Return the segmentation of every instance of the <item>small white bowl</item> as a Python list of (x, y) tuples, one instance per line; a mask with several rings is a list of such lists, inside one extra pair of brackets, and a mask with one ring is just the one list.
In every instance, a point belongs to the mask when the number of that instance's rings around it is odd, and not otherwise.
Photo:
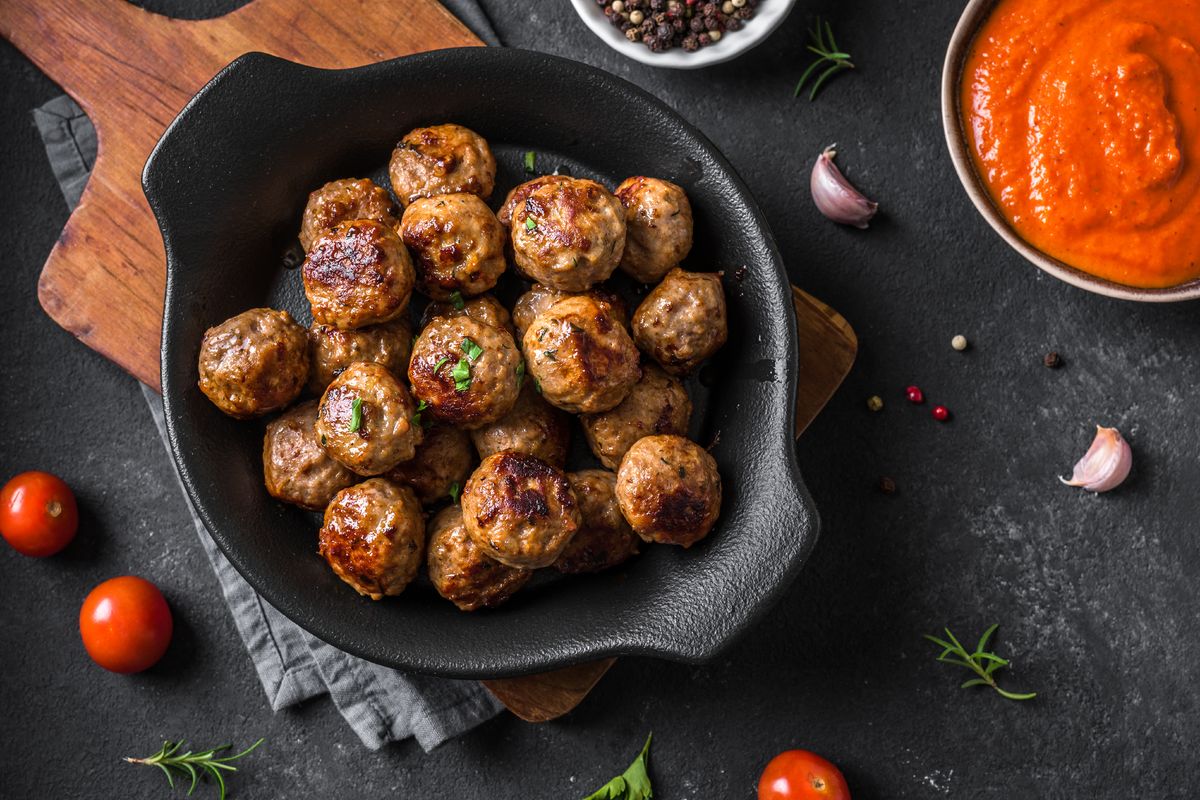
[(761, 0), (754, 16), (744, 24), (743, 28), (725, 35), (716, 43), (692, 52), (676, 48), (660, 53), (653, 52), (641, 42), (630, 42), (620, 30), (609, 22), (597, 0), (571, 0), (576, 11), (585, 24), (604, 42), (613, 49), (634, 60), (653, 66), (681, 69), (694, 69), (728, 61), (752, 49), (766, 39), (782, 22), (795, 5), (796, 0)]

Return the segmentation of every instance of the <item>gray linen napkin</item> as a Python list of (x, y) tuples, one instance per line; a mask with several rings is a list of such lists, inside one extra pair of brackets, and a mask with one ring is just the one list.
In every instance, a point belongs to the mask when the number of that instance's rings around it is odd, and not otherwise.
[[(218, 549), (184, 494), (198, 537), (214, 569), (237, 628), (252, 659), (270, 704), (275, 711), (327, 693), (366, 747), (377, 750), (386, 743), (413, 737), (427, 751), (495, 716), (504, 707), (477, 682), (440, 679), (388, 669), (344, 653), (302, 630), (263, 600), (242, 578)], [(53, 170), (69, 209), (77, 205), (96, 158), (97, 145), (94, 127), (74, 100), (60, 95), (32, 112)], [(491, 46), (500, 43), (477, 0), (442, 0), (477, 36)], [(141, 386), (153, 419), (165, 445), (166, 437), (161, 397), (147, 387)]]

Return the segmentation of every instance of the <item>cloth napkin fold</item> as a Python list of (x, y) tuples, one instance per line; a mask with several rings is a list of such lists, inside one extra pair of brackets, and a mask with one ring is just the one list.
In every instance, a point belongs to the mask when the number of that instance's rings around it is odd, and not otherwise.
[[(277, 711), (326, 693), (367, 748), (377, 749), (389, 742), (413, 738), (427, 751), (495, 716), (504, 707), (477, 682), (441, 679), (389, 669), (344, 653), (301, 629), (263, 600), (237, 572), (219, 550), (183, 492), (197, 535), (220, 583), (223, 595), (273, 709)], [(94, 126), (74, 101), (67, 96), (57, 97), (31, 112), (68, 208), (76, 207), (96, 159), (97, 143)], [(501, 44), (486, 15), (476, 0), (442, 0), (443, 4), (488, 45)], [(147, 405), (165, 446), (166, 436), (161, 396), (142, 385)]]

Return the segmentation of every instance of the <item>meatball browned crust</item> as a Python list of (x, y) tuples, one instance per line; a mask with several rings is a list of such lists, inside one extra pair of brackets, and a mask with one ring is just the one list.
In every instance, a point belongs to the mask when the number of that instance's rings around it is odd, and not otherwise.
[(486, 457), (467, 482), (461, 500), (465, 526), (472, 539), (489, 556), (512, 567), (533, 569), (548, 566), (558, 558), (581, 524), (581, 514), (568, 480), (562, 472), (536, 457), (520, 453), (506, 451)]
[(309, 379), (309, 389), (320, 395), (335, 378), (353, 362), (360, 361), (382, 364), (396, 375), (403, 375), (408, 363), (412, 341), (412, 330), (407, 320), (401, 317), (389, 322), (353, 330), (341, 330), (332, 326), (314, 323), (308, 331), (312, 364)]
[(264, 481), (269, 494), (279, 500), (313, 511), (324, 510), (336, 493), (359, 480), (358, 476), (330, 457), (320, 443), (314, 428), (317, 415), (318, 402), (314, 400), (294, 407), (270, 423), (266, 429), (263, 446)]
[(625, 179), (614, 192), (624, 208), (627, 228), (625, 249), (619, 267), (634, 279), (646, 284), (658, 283), (670, 269), (679, 264), (689, 254), (693, 239), (693, 218), (690, 203), (682, 187), (665, 180), (638, 176)]
[(420, 505), (411, 489), (399, 486), (380, 478), (374, 478), (341, 490), (332, 500), (324, 514), (324, 523), (318, 534), (319, 552), (339, 577), (361, 594), (376, 600), (401, 593), (416, 576), (422, 559), (425, 542), (425, 527)]
[(572, 176), (551, 174), (539, 176), (517, 186), (510, 190), (496, 216), (504, 228), (508, 228), (511, 224), (514, 209), (519, 205), (531, 194), (539, 188), (547, 184), (562, 183), (572, 180)]
[(632, 322), (633, 335), (638, 347), (672, 374), (685, 375), (725, 344), (728, 335), (726, 302), (720, 276), (715, 273), (695, 273), (676, 268), (671, 270), (660, 284), (651, 291), (635, 311)]
[(352, 329), (388, 321), (401, 315), (408, 306), (414, 282), (414, 271), (409, 253), (394, 229), (372, 220), (353, 220), (340, 223), (320, 237), (309, 252), (303, 265), (303, 282), (315, 322), (346, 329)]
[(495, 453), (508, 450), (526, 453), (537, 457), (558, 468), (564, 467), (568, 449), (570, 433), (568, 415), (547, 403), (536, 391), (532, 381), (526, 381), (516, 403), (508, 413), (494, 422), (471, 431), (471, 438), (480, 457), (485, 458)]
[(428, 533), (427, 566), (430, 580), (438, 594), (455, 604), (462, 611), (472, 611), (484, 607), (494, 607), (506, 601), (532, 577), (532, 570), (509, 567), (487, 556), (475, 543), (467, 532), (463, 521), (462, 510), (457, 506), (450, 506), (438, 513), (429, 524)]
[(616, 495), (621, 512), (637, 534), (645, 541), (680, 545), (686, 548), (704, 538), (715, 523), (720, 513), (722, 488), (715, 460), (706, 450), (682, 436), (662, 435), (642, 438), (631, 447), (622, 460), (617, 476)]
[(611, 410), (582, 416), (581, 423), (591, 450), (604, 466), (613, 470), (618, 468), (622, 458), (634, 443), (645, 436), (660, 434), (686, 435), (692, 406), (684, 385), (652, 363), (642, 366), (642, 377), (620, 404)]
[[(519, 341), (535, 317), (560, 300), (573, 295), (535, 283), (530, 289), (519, 297), (513, 306), (511, 318)], [(624, 302), (619, 296), (603, 287), (597, 286), (585, 293), (599, 301), (607, 304), (614, 318), (624, 327), (628, 328), (628, 313)]]
[(561, 300), (535, 318), (522, 340), (527, 367), (548, 403), (574, 413), (591, 413), (609, 410), (620, 403), (640, 377), (639, 356), (631, 337), (615, 319), (608, 305), (590, 296), (580, 295)]
[(591, 469), (567, 474), (581, 511), (582, 525), (553, 566), (559, 571), (568, 574), (598, 572), (620, 564), (639, 552), (639, 540), (619, 510), (615, 495), (616, 476), (608, 470)]
[(393, 151), (389, 166), (389, 175), (393, 190), (402, 205), (406, 206), (419, 198), (452, 193), (470, 193), (485, 199), (489, 197), (493, 189), (496, 170), (495, 160), (486, 140), (473, 131), (459, 125), (444, 124), (415, 129), (404, 136)]
[(460, 489), (469, 476), (476, 461), (476, 456), (469, 435), (462, 429), (446, 425), (434, 425), (424, 431), (424, 437), (412, 459), (402, 462), (390, 471), (386, 477), (396, 483), (411, 486), (423, 504), (433, 504), (450, 498), (451, 487), (456, 486)]
[(356, 361), (332, 382), (321, 399), (315, 430), (320, 441), (332, 458), (361, 475), (379, 475), (393, 468), (398, 463), (411, 459), (422, 439), (422, 428), (411, 421), (417, 405), (403, 384), (386, 368), (378, 364)]
[(516, 264), (525, 275), (542, 284), (562, 291), (580, 292), (609, 277), (621, 259), (624, 250), (626, 227), (624, 210), (619, 201), (604, 187), (592, 180), (573, 178), (566, 181), (542, 184), (513, 209), (510, 235)]
[(318, 238), (339, 223), (347, 220), (366, 219), (377, 221), (390, 228), (396, 228), (398, 221), (394, 213), (392, 199), (386, 190), (367, 179), (342, 179), (329, 182), (310, 194), (303, 215), (299, 238), (301, 245), (307, 253)]
[(287, 312), (268, 308), (256, 308), (241, 313), (206, 331), (200, 346), (198, 362), (199, 388), (223, 413), (242, 419), (258, 416), (284, 407), (298, 396), (308, 378), (310, 359), (305, 331)]
[(504, 231), (493, 213), (481, 199), (473, 194), (460, 193), (417, 199), (405, 209), (400, 227), (401, 236), (415, 262), (418, 288), (429, 297), (446, 301), (456, 292), (469, 296), (480, 294), (492, 288), (506, 268), (504, 249)]
[(507, 414), (517, 400), (522, 359), (513, 339), (507, 330), (482, 323), (468, 316), (436, 317), (421, 332), (414, 345), (408, 371), (414, 394), (428, 405), (431, 415), (443, 421), (468, 428), (475, 428), (492, 422)]
[(508, 310), (492, 295), (486, 294), (467, 299), (457, 298), (442, 302), (434, 301), (427, 305), (422, 316), (422, 327), (428, 325), (434, 318), (441, 317), (467, 316), (485, 324), (505, 329), (512, 333), (512, 320)]

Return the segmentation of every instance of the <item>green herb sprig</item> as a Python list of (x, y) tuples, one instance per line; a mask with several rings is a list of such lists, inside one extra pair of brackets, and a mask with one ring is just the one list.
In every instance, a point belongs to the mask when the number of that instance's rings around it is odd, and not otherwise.
[(523, 160), (525, 174), (534, 174), (536, 170), (536, 159), (537, 155), (535, 151), (526, 151), (525, 150)]
[(944, 628), (948, 641), (926, 633), (925, 638), (944, 649), (936, 660), (970, 669), (978, 676), (962, 683), (960, 689), (986, 685), (1004, 697), (1011, 700), (1028, 700), (1036, 697), (1037, 692), (1021, 693), (1014, 693), (1001, 688), (996, 682), (994, 675), (999, 669), (1008, 666), (1011, 662), (987, 650), (987, 644), (999, 625), (994, 623), (983, 633), (973, 653), (968, 652), (948, 628)]
[(455, 382), (455, 391), (460, 392), (468, 390), (471, 384), (471, 363), (476, 362), (483, 352), (482, 348), (469, 338), (464, 338), (460, 346), (466, 356), (459, 360), (452, 370), (451, 375)]
[(454, 504), (458, 504), (462, 486), (456, 481), (451, 484), (448, 491), (448, 494)]
[(450, 302), (455, 310), (463, 310), (465, 307), (465, 301), (461, 291), (455, 291), (450, 296)]
[(260, 746), (265, 740), (261, 738), (246, 749), (233, 755), (225, 756), (216, 755), (232, 748), (231, 743), (200, 752), (187, 751), (180, 754), (184, 741), (165, 741), (159, 752), (144, 758), (125, 757), (125, 762), (158, 767), (165, 775), (171, 788), (175, 788), (176, 775), (190, 778), (190, 783), (187, 794), (192, 796), (201, 775), (209, 775), (217, 785), (219, 792), (218, 799), (223, 800), (226, 796), (225, 772), (236, 772), (238, 768), (231, 763), (246, 756)]
[(518, 364), (515, 371), (516, 373), (516, 381), (518, 391), (522, 388), (526, 373), (526, 365), (524, 360), (521, 360)]
[(820, 57), (805, 70), (795, 88), (794, 95), (798, 97), (808, 81), (824, 66), (824, 68), (813, 83), (809, 95), (810, 101), (814, 100), (822, 85), (836, 73), (855, 68), (849, 53), (843, 51), (838, 47), (829, 21), (823, 23), (818, 16), (814, 26), (810, 31), (812, 42), (806, 49)]
[(423, 413), (428, 407), (426, 400), (420, 400), (416, 408), (415, 412), (411, 418), (411, 424), (415, 426), (424, 427), (428, 427), (431, 423), (431, 421), (423, 418)]
[(648, 772), (648, 754), (653, 734), (649, 734), (638, 756), (623, 774), (614, 778), (595, 792), (587, 796), (584, 800), (650, 800), (654, 795)]
[(351, 413), (351, 419), (348, 431), (352, 433), (360, 430), (362, 422), (362, 402), (361, 398), (355, 398), (352, 404)]

